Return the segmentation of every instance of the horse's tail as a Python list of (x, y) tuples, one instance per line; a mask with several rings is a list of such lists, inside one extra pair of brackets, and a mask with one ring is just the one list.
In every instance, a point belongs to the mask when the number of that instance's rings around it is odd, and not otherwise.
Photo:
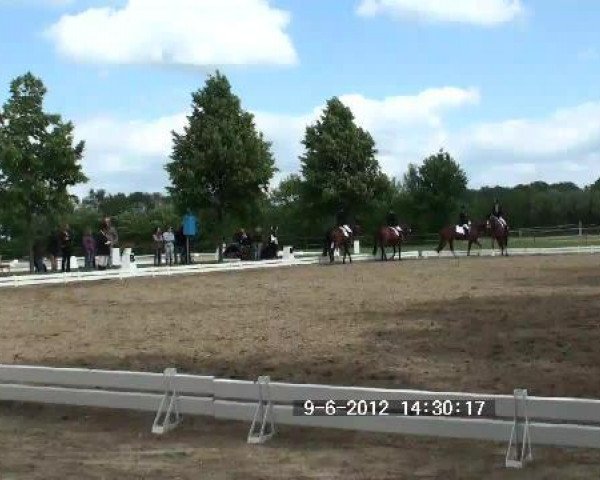
[(328, 256), (330, 248), (331, 239), (331, 235), (329, 231), (325, 234), (324, 246), (323, 251), (323, 256)]

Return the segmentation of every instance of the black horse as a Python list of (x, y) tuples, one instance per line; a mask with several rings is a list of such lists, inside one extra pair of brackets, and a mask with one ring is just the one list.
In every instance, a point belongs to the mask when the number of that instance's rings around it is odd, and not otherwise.
[(271, 233), (270, 233), (266, 243), (262, 249), (260, 253), (260, 260), (270, 260), (278, 258), (279, 243), (276, 234), (276, 230), (272, 229)]

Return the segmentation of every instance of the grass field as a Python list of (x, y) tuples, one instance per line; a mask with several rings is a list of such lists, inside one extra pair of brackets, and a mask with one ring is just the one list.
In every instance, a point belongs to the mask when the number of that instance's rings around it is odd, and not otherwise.
[[(0, 292), (0, 362), (11, 363), (161, 371), (168, 366), (195, 373), (251, 380), (264, 373), (280, 381), (478, 392), (511, 393), (514, 388), (527, 387), (531, 395), (571, 396), (600, 398), (600, 255), (553, 257), (481, 258), (416, 262), (377, 262), (202, 275), (13, 289)], [(599, 478), (600, 451), (534, 448), (536, 462), (524, 472), (510, 472), (503, 469), (505, 445), (489, 443), (290, 428), (282, 428), (280, 435), (265, 448), (245, 445), (248, 424), (186, 419), (184, 427), (161, 439), (148, 434), (153, 415), (4, 404), (0, 409), (0, 478), (71, 478), (346, 479), (400, 479), (404, 478), (477, 479), (485, 478), (554, 479)]]

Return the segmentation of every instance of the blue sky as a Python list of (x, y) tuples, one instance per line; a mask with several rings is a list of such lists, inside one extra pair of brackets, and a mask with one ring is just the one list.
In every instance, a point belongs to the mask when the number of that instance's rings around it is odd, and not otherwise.
[(441, 147), (450, 150), (468, 172), (471, 185), (513, 184), (535, 180), (572, 181), (584, 186), (600, 176), (600, 1), (587, 0), (202, 0), (0, 0), (0, 101), (5, 101), (10, 79), (29, 70), (42, 77), (49, 90), (46, 107), (75, 122), (77, 136), (88, 141), (84, 166), (91, 182), (76, 193), (92, 187), (111, 191), (162, 190), (168, 181), (163, 166), (170, 152), (170, 129), (182, 129), (192, 93), (216, 67), (228, 75), (245, 108), (255, 113), (257, 125), (272, 142), (281, 177), (298, 170), (299, 142), (306, 124), (316, 120), (326, 99), (337, 94), (354, 111), (358, 123), (370, 131), (378, 143), (380, 164), (389, 175), (402, 176), (409, 162), (415, 163)]

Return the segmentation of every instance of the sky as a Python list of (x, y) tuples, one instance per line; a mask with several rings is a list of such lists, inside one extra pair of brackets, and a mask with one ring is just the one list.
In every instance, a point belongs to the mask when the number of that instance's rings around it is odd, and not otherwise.
[(450, 152), (468, 174), (470, 186), (512, 185), (534, 181), (570, 181), (583, 186), (600, 178), (600, 17), (598, 0), (0, 0), (0, 103), (6, 100), (11, 79), (28, 71), (42, 78), (48, 90), (45, 108), (76, 124), (76, 137), (87, 142), (83, 168), (90, 181), (73, 193), (102, 188), (110, 192), (163, 191), (169, 182), (164, 167), (172, 148), (171, 130), (181, 131), (190, 111), (191, 93), (202, 87), (208, 75), (218, 69), (227, 75), (244, 108), (254, 113), (256, 125), (272, 143), (278, 171), (274, 183), (299, 169), (300, 142), (306, 127), (318, 118), (327, 99), (337, 96), (353, 110), (357, 123), (374, 136), (382, 169), (391, 176), (401, 178), (409, 163), (418, 163), (441, 148)]

